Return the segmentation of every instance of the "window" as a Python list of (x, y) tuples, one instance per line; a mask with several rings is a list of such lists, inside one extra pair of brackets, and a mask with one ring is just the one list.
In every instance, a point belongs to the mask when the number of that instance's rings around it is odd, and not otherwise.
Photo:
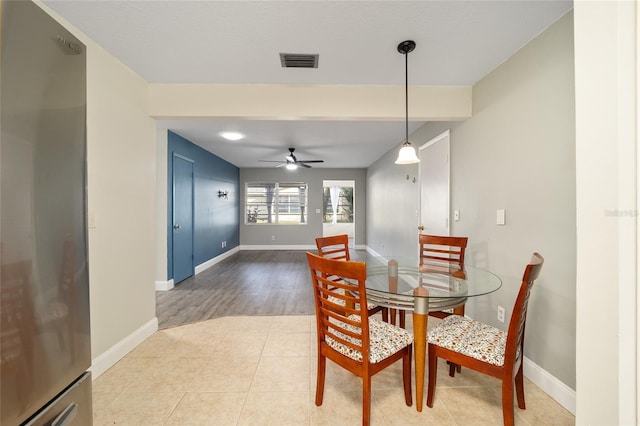
[[(352, 187), (334, 186), (325, 186), (323, 190), (323, 223), (353, 223), (354, 219), (353, 217), (354, 205), (353, 200), (354, 188)], [(333, 203), (337, 204), (335, 210), (334, 208)]]
[(307, 183), (275, 183), (247, 183), (245, 192), (246, 196), (246, 213), (245, 224), (307, 224), (307, 195), (308, 187)]

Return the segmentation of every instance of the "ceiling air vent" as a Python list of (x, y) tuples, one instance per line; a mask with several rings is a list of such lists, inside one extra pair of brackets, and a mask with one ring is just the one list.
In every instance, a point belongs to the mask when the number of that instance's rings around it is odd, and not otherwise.
[(281, 65), (286, 68), (318, 68), (318, 54), (296, 54), (280, 53)]

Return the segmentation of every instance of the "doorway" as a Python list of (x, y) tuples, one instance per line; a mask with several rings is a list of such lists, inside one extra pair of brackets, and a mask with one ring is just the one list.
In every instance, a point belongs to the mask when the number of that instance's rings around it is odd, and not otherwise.
[(355, 180), (323, 180), (323, 236), (343, 234), (347, 234), (349, 238), (349, 247), (355, 248)]
[(194, 274), (193, 221), (194, 186), (194, 161), (175, 153), (173, 153), (173, 215), (172, 234), (173, 248), (172, 252), (173, 274), (173, 278), (175, 285)]
[(424, 234), (450, 236), (450, 225), (449, 220), (450, 206), (450, 131), (448, 130), (419, 147), (420, 162), (419, 167), (420, 189), (420, 209), (421, 227), (420, 232)]

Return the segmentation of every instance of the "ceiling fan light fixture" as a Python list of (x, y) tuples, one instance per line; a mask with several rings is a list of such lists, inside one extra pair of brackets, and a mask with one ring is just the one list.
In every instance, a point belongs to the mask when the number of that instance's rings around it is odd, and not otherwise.
[(264, 160), (258, 160), (264, 162), (271, 162), (280, 163), (275, 167), (284, 167), (289, 170), (295, 170), (300, 167), (309, 168), (313, 167), (307, 163), (324, 163), (324, 160), (299, 160), (294, 154), (295, 148), (291, 147), (289, 150), (289, 154), (285, 156), (284, 161)]
[(416, 151), (409, 141), (408, 122), (408, 54), (415, 49), (416, 43), (411, 40), (406, 40), (398, 44), (397, 51), (405, 55), (405, 141), (399, 152), (399, 154), (395, 164), (412, 164), (417, 163), (420, 161), (416, 154)]
[(222, 137), (227, 140), (234, 141), (236, 141), (244, 138), (245, 136), (244, 134), (237, 132), (229, 131), (225, 131), (218, 134)]

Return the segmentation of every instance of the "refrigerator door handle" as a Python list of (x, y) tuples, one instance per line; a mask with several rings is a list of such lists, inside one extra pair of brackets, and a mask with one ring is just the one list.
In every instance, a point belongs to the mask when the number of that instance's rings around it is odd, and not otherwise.
[(66, 407), (60, 415), (59, 415), (52, 421), (51, 426), (63, 426), (71, 424), (77, 413), (78, 409), (78, 405), (76, 403), (72, 403)]

